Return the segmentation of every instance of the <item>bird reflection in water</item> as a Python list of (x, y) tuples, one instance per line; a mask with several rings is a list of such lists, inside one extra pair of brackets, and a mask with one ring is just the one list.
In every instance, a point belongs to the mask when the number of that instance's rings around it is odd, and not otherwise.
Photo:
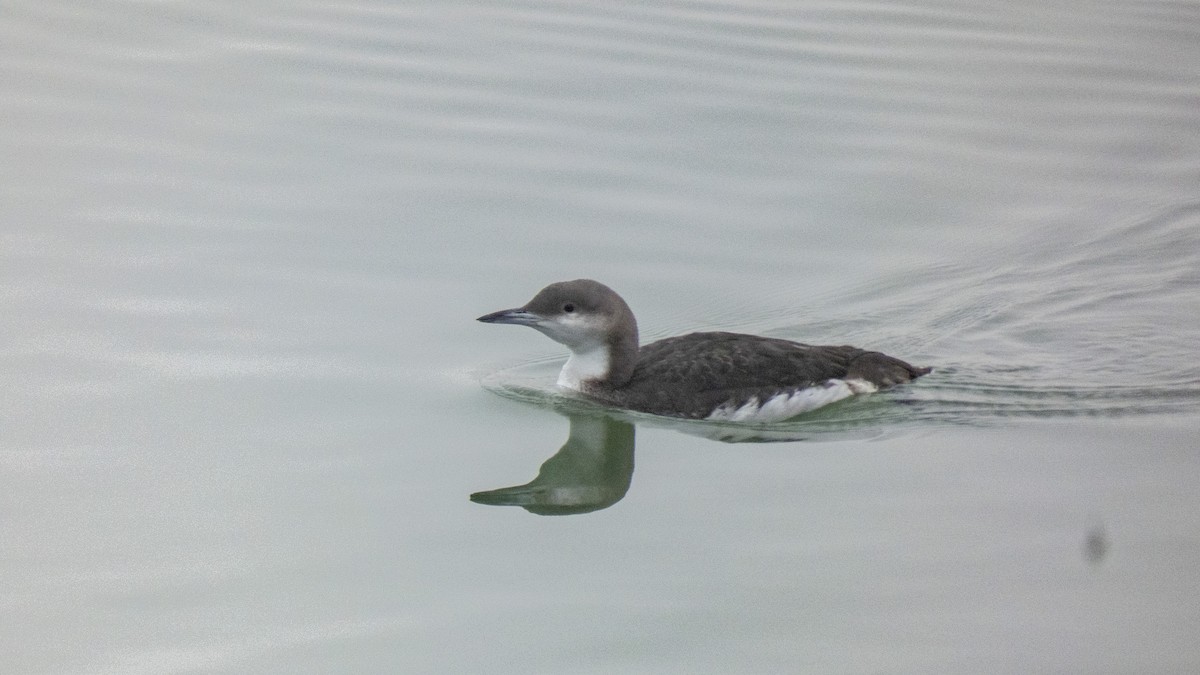
[(633, 425), (604, 415), (569, 414), (570, 426), (569, 437), (560, 450), (542, 464), (537, 477), (523, 485), (477, 492), (469, 496), (471, 501), (482, 504), (520, 506), (532, 513), (540, 515), (566, 515), (586, 513), (607, 508), (622, 499), (630, 486), (634, 467), (635, 430)]

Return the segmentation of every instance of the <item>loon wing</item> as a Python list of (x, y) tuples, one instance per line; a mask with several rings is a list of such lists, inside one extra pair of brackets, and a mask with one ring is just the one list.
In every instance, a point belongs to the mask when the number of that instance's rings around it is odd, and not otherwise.
[[(751, 408), (762, 407), (769, 401), (776, 400), (775, 408), (795, 414), (856, 393), (906, 382), (928, 371), (914, 367), (895, 358), (849, 346), (815, 346), (779, 339), (733, 333), (705, 332), (664, 339), (642, 346), (632, 380), (613, 394), (621, 397), (612, 402), (628, 407), (654, 413), (696, 418), (706, 418), (719, 409), (736, 410), (749, 403)], [(832, 381), (843, 385), (846, 381), (867, 383), (857, 388), (852, 385), (841, 393), (829, 389)]]

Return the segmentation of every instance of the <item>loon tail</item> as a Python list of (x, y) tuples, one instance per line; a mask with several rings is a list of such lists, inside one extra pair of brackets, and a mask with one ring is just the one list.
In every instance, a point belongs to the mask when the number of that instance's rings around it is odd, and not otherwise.
[(853, 360), (849, 365), (847, 379), (861, 379), (871, 383), (880, 388), (903, 384), (933, 371), (931, 367), (917, 367), (901, 360), (878, 352), (865, 352)]

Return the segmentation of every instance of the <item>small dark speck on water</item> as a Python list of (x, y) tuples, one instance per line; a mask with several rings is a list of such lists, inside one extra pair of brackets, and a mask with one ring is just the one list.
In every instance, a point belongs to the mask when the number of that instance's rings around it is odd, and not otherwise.
[(1084, 544), (1084, 557), (1090, 564), (1097, 565), (1103, 561), (1109, 549), (1109, 542), (1107, 534), (1103, 525), (1095, 525), (1088, 530)]

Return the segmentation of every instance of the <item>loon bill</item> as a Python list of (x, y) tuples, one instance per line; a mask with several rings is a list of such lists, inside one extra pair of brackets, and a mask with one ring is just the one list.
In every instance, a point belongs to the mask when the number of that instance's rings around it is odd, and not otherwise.
[(639, 345), (636, 318), (624, 300), (613, 289), (593, 280), (581, 279), (550, 284), (522, 307), (494, 312), (478, 318), (481, 322), (530, 326), (569, 348), (571, 354), (558, 376), (558, 385), (605, 404), (665, 416), (726, 421), (765, 422), (783, 420), (845, 398), (904, 383), (931, 372), (931, 368), (914, 366), (885, 354), (849, 346), (814, 346), (781, 339), (729, 332), (697, 332)]

